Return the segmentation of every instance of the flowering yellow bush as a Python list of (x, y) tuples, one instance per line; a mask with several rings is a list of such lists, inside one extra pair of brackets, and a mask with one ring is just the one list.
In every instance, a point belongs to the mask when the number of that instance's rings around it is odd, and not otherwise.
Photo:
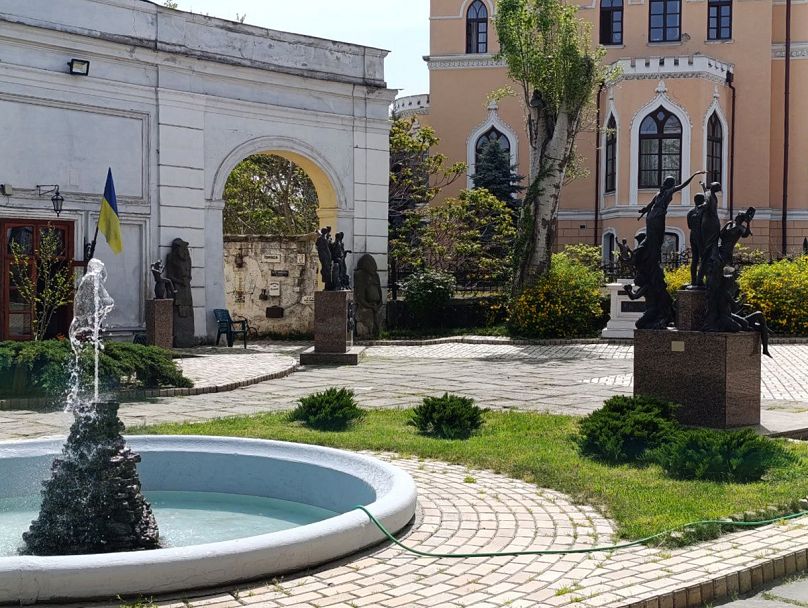
[(741, 272), (738, 282), (740, 289), (749, 308), (762, 311), (766, 317), (769, 327), (774, 331), (794, 335), (808, 335), (808, 256), (803, 256), (794, 260), (785, 259), (771, 264), (760, 264), (748, 267)]
[(550, 272), (516, 298), (511, 307), (509, 325), (511, 333), (522, 336), (540, 338), (569, 338), (590, 336), (599, 329), (602, 312), (600, 302), (603, 277), (602, 273), (589, 269), (562, 253), (553, 255)]
[(676, 292), (681, 289), (690, 284), (691, 275), (690, 272), (690, 264), (682, 265), (672, 270), (665, 270), (665, 280), (667, 285), (667, 289), (672, 298), (676, 299)]

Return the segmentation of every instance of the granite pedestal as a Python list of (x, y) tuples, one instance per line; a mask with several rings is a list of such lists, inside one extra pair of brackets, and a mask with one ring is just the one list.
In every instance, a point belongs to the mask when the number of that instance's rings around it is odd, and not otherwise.
[(651, 396), (681, 404), (677, 416), (682, 424), (715, 428), (728, 428), (760, 425), (761, 393), (761, 347), (759, 334), (754, 332), (722, 333), (669, 330), (638, 330), (634, 333), (634, 394)]
[(153, 345), (168, 349), (171, 349), (173, 345), (173, 305), (174, 301), (171, 299), (156, 299), (145, 301), (145, 308), (147, 343)]
[(353, 346), (353, 332), (349, 325), (349, 313), (352, 308), (353, 300), (353, 291), (321, 291), (315, 293), (314, 311), (315, 315), (314, 326), (315, 346), (300, 354), (300, 364), (305, 365), (357, 365), (365, 348)]
[(685, 289), (677, 291), (676, 298), (677, 305), (676, 320), (676, 326), (679, 330), (688, 331), (699, 331), (703, 328), (706, 315), (706, 289)]
[(614, 283), (605, 285), (609, 292), (610, 300), (610, 316), (607, 327), (603, 329), (601, 334), (603, 338), (614, 338), (629, 339), (633, 338), (636, 323), (644, 313), (646, 307), (644, 298), (632, 301), (624, 291), (625, 285), (633, 283), (631, 279), (619, 279)]

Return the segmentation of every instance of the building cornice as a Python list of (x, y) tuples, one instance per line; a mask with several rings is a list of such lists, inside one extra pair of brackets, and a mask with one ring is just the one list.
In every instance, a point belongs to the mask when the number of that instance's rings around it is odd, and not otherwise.
[(611, 64), (611, 68), (617, 68), (618, 75), (611, 84), (617, 83), (624, 80), (653, 80), (677, 78), (700, 78), (723, 84), (726, 80), (727, 73), (733, 71), (733, 64), (725, 63), (704, 55), (692, 55), (688, 56), (640, 57), (621, 59)]
[[(792, 42), (790, 57), (796, 59), (808, 59), (808, 42)], [(785, 59), (786, 53), (785, 48), (785, 44), (774, 44), (772, 47), (772, 59)]]
[(396, 98), (393, 104), (393, 112), (400, 117), (405, 117), (415, 115), (428, 115), (430, 111), (430, 99), (429, 94), (419, 94)]
[(459, 55), (445, 55), (425, 56), (424, 59), (427, 62), (429, 70), (433, 70), (495, 68), (501, 68), (506, 66), (505, 61), (497, 58), (495, 54), (461, 54)]

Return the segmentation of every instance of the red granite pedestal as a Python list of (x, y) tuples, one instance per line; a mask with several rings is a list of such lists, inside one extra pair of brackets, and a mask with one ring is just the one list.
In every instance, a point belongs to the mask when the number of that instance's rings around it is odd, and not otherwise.
[(683, 289), (676, 292), (677, 311), (676, 318), (676, 326), (679, 330), (688, 331), (699, 331), (703, 328), (706, 315), (706, 289)]
[(759, 333), (754, 332), (722, 333), (669, 330), (636, 330), (634, 336), (634, 394), (651, 396), (682, 404), (677, 416), (682, 424), (715, 428), (728, 428), (760, 425), (761, 395), (761, 346)]
[(353, 333), (348, 326), (348, 320), (349, 310), (353, 302), (353, 291), (321, 291), (315, 293), (314, 310), (315, 314), (314, 327), (315, 346), (301, 353), (300, 360), (301, 365), (357, 365), (365, 349), (353, 346)]
[(146, 300), (145, 305), (146, 331), (148, 344), (170, 349), (173, 347), (173, 307), (174, 301), (171, 299), (157, 299), (153, 300)]

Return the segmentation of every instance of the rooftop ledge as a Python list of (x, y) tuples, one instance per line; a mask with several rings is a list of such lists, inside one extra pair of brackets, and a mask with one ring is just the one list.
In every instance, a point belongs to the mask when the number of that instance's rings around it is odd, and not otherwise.
[(5, 0), (0, 9), (0, 21), (81, 36), (219, 63), (384, 88), (384, 58), (389, 52), (382, 49), (269, 29), (164, 7), (148, 0), (61, 0), (57, 3), (47, 0)]
[(657, 78), (670, 77), (703, 77), (713, 80), (724, 82), (728, 72), (734, 72), (733, 64), (725, 63), (705, 55), (689, 55), (685, 56), (643, 57), (622, 58), (610, 65), (619, 68), (619, 74), (614, 82), (626, 79)]

